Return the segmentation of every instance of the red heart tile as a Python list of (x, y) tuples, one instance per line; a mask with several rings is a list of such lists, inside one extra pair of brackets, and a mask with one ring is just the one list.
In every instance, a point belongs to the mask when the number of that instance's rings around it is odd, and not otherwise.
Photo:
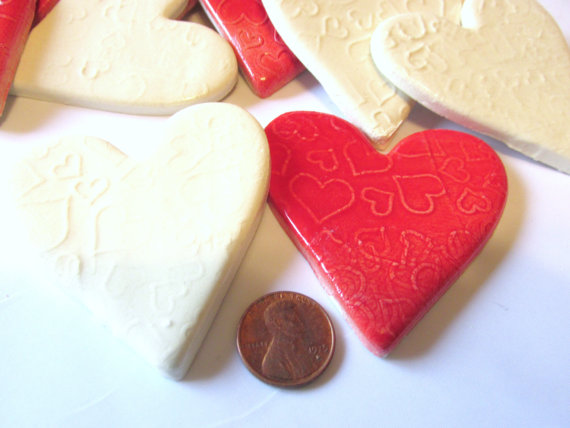
[(270, 206), (287, 233), (306, 258), (326, 289), (339, 304), (348, 320), (367, 347), (377, 355), (386, 355), (419, 320), (464, 270), (489, 239), (502, 214), (507, 194), (507, 180), (503, 165), (493, 150), (482, 141), (468, 134), (447, 130), (424, 131), (403, 139), (387, 156), (376, 152), (365, 137), (351, 124), (337, 117), (317, 112), (293, 112), (277, 117), (266, 129), (272, 155), (272, 174), (269, 197)]
[(254, 92), (262, 98), (269, 96), (296, 77), (305, 68), (288, 48), (276, 32), (266, 13), (260, 0), (200, 0), (201, 4), (220, 34), (230, 42), (234, 49), (243, 75)]

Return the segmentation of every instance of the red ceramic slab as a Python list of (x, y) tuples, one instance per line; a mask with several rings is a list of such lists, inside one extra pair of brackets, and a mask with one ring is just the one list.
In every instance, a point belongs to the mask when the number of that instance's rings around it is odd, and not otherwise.
[(273, 27), (260, 0), (200, 0), (201, 4), (220, 34), (230, 42), (236, 54), (241, 71), (254, 93), (263, 98), (269, 96), (293, 79), (305, 68), (284, 43)]
[(11, 85), (34, 18), (36, 4), (36, 0), (5, 0), (0, 2), (0, 115), (2, 114)]
[(271, 152), (272, 172), (269, 203), (278, 220), (316, 273), (325, 289), (340, 305), (346, 318), (369, 349), (379, 356), (386, 355), (420, 319), (466, 268), (488, 240), (501, 217), (507, 194), (507, 179), (501, 160), (485, 142), (468, 134), (446, 130), (423, 131), (403, 139), (387, 156), (376, 152), (365, 137), (351, 124), (334, 116), (313, 112), (292, 112), (278, 117), (266, 127)]

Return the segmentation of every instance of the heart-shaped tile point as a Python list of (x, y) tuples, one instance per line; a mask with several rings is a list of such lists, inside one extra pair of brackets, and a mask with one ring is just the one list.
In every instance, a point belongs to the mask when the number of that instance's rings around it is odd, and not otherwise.
[(407, 94), (430, 109), (473, 130), (489, 135), (532, 158), (570, 174), (570, 125), (567, 118), (570, 107), (570, 48), (555, 21), (535, 0), (466, 0), (462, 10), (462, 26), (433, 15), (423, 14), (404, 14), (389, 19), (379, 25), (371, 40), (371, 54), (381, 73)]
[(370, 55), (369, 44), (373, 31), (381, 21), (399, 13), (428, 11), (458, 21), (461, 0), (440, 0), (420, 1), (398, 0), (361, 0), (341, 1), (319, 0), (292, 1), (288, 0), (261, 0), (274, 26), (289, 48), (322, 85), (324, 89), (345, 117), (365, 133), (375, 145), (384, 146), (408, 115), (413, 102), (408, 97), (379, 75)]
[[(387, 155), (375, 152), (365, 137), (350, 123), (330, 115), (312, 112), (293, 112), (278, 117), (266, 127), (272, 159), (272, 174), (269, 195), (270, 206), (292, 240), (306, 258), (328, 293), (339, 303), (348, 321), (368, 348), (377, 355), (386, 355), (429, 309), (469, 264), (490, 237), (501, 216), (507, 193), (507, 179), (501, 160), (484, 142), (468, 134), (446, 130), (424, 131), (404, 139)], [(336, 162), (321, 162), (316, 152)]]
[(269, 179), (269, 153), (264, 131), (254, 118), (241, 108), (228, 104), (207, 103), (182, 110), (167, 121), (166, 137), (153, 158), (137, 164), (109, 143), (90, 137), (67, 137), (21, 164), (16, 175), (17, 204), (24, 226), (29, 230), (31, 239), (55, 275), (54, 281), (85, 304), (97, 318), (167, 375), (176, 378), (184, 376), (217, 310), (255, 232), (266, 198)]

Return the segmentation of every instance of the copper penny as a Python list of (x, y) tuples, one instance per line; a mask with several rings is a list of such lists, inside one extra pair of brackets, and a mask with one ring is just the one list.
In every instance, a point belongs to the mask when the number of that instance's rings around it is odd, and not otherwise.
[(238, 351), (244, 363), (253, 374), (263, 381), (276, 386), (299, 386), (309, 383), (323, 373), (333, 357), (335, 342), (334, 328), (330, 319), (322, 307), (311, 298), (295, 292), (274, 292), (261, 297), (250, 305), (240, 320), (237, 337)]

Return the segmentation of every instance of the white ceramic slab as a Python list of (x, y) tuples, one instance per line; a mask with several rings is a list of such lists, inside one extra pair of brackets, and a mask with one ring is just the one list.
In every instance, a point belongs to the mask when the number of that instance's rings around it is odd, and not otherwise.
[(274, 26), (289, 47), (321, 84), (342, 115), (362, 130), (378, 148), (382, 148), (408, 115), (413, 102), (378, 74), (370, 56), (369, 42), (373, 31), (379, 23), (397, 13), (423, 11), (438, 13), (458, 22), (461, 0), (432, 0), (425, 2), (413, 2), (402, 0), (379, 1), (375, 0), (344, 0), (340, 1), (318, 0), (297, 1), (285, 0), (263, 0), (263, 4)]
[(31, 33), (20, 61), (11, 92), (16, 95), (111, 111), (138, 114), (171, 114), (183, 107), (201, 102), (220, 100), (229, 93), (236, 83), (238, 68), (231, 46), (213, 30), (201, 24), (173, 20), (185, 10), (188, 0), (134, 0), (127, 2), (119, 0), (60, 0), (55, 8)]
[(567, 117), (570, 106), (570, 48), (556, 22), (535, 0), (467, 0), (462, 10), (462, 26), (433, 15), (413, 14), (397, 16), (380, 24), (372, 39), (371, 54), (380, 72), (406, 93), (433, 111), (468, 128), (491, 136), (532, 158), (570, 174), (570, 124)]
[(264, 131), (253, 117), (236, 105), (220, 103), (207, 103), (183, 109), (168, 121), (162, 143), (149, 159), (137, 163), (109, 143), (95, 137), (73, 136), (61, 138), (57, 143), (40, 147), (33, 156), (19, 164), (14, 175), (15, 201), (21, 219), (32, 244), (40, 253), (53, 277), (53, 284), (85, 304), (97, 319), (168, 376), (179, 379), (184, 376), (209, 327), (257, 228), (267, 193), (269, 176), (269, 151)]

